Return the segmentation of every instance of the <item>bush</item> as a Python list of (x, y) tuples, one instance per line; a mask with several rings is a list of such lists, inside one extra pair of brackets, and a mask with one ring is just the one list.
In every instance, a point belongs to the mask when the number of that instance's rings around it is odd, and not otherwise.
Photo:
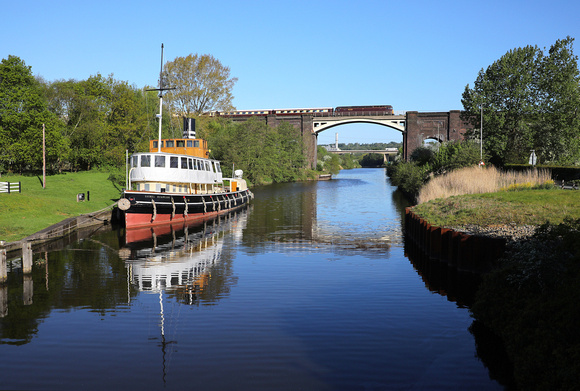
[(429, 173), (426, 167), (418, 165), (413, 162), (408, 163), (406, 162), (402, 162), (396, 164), (390, 165), (388, 170), (391, 174), (390, 176), (392, 184), (396, 186), (409, 198), (415, 201), (420, 189), (428, 178)]
[(471, 310), (475, 319), (483, 323), (504, 341), (507, 353), (514, 365), (514, 375), (518, 389), (534, 390), (559, 389), (577, 389), (580, 379), (580, 336), (577, 331), (580, 324), (580, 313), (577, 308), (580, 297), (580, 220), (568, 220), (557, 226), (546, 224), (538, 229), (531, 241), (513, 243), (500, 263), (501, 267), (484, 277)]

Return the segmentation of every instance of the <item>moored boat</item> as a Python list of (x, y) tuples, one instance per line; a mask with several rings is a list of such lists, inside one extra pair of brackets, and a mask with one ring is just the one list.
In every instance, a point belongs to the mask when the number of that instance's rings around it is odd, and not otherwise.
[(159, 136), (157, 140), (150, 140), (149, 152), (134, 153), (129, 160), (130, 169), (128, 175), (127, 187), (118, 203), (119, 209), (124, 212), (124, 222), (127, 229), (197, 220), (228, 212), (247, 204), (253, 195), (247, 186), (241, 170), (234, 171), (232, 178), (223, 178), (220, 162), (211, 158), (206, 140), (195, 138), (194, 126), (189, 125), (192, 120), (184, 121), (184, 132), (182, 138), (161, 139), (162, 119), (163, 91), (168, 90), (161, 83), (164, 78), (160, 77), (159, 97), (160, 101), (159, 126)]

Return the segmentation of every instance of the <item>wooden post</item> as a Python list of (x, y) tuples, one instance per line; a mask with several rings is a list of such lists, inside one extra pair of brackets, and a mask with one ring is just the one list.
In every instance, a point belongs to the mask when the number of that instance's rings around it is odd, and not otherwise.
[(1, 250), (0, 248), (0, 284), (2, 284), (6, 282), (7, 278), (7, 254), (6, 249), (2, 248)]
[(31, 275), (24, 275), (23, 278), (23, 305), (29, 305), (33, 304), (33, 280)]
[(7, 303), (8, 293), (8, 289), (7, 285), (1, 284), (0, 285), (0, 318), (6, 317), (8, 314), (8, 307)]
[(46, 157), (45, 138), (45, 125), (43, 122), (43, 189), (47, 188), (46, 187)]
[(23, 272), (24, 274), (28, 274), (32, 272), (32, 260), (33, 256), (32, 247), (32, 243), (30, 242), (26, 242), (22, 244), (22, 264)]

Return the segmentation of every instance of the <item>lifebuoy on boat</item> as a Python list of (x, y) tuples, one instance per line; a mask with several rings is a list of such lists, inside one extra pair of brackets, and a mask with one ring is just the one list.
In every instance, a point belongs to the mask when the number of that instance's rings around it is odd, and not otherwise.
[(131, 205), (129, 200), (125, 198), (121, 198), (118, 202), (118, 208), (121, 210), (125, 211), (129, 209)]

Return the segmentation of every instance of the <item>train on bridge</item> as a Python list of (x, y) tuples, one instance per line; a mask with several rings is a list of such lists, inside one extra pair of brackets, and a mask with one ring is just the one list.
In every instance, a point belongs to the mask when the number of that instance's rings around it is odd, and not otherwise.
[(315, 116), (333, 117), (336, 116), (365, 116), (394, 115), (393, 108), (391, 105), (377, 105), (375, 106), (342, 106), (334, 108), (329, 107), (321, 108), (282, 109), (264, 110), (244, 110), (222, 111), (214, 111), (208, 114), (211, 116), (235, 118), (238, 117), (265, 116), (271, 115), (284, 116), (308, 114)]

